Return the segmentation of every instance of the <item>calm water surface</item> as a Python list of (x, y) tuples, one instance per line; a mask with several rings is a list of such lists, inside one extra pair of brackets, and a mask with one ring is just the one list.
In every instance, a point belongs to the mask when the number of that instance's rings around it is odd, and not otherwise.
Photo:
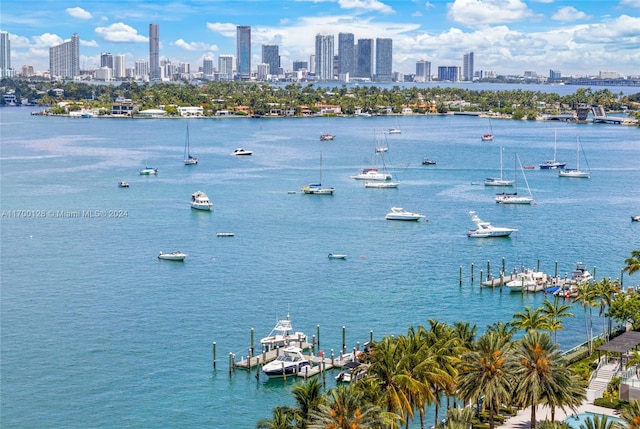
[[(191, 148), (201, 163), (190, 167), (182, 165), (186, 120), (67, 119), (30, 116), (30, 108), (1, 109), (1, 343), (0, 382), (2, 427), (40, 427), (45, 422), (52, 427), (184, 427), (251, 428), (259, 418), (270, 417), (274, 405), (291, 404), (291, 382), (271, 381), (240, 370), (228, 376), (228, 355), (246, 356), (253, 327), (256, 339), (267, 335), (277, 320), (290, 313), (294, 328), (312, 335), (321, 326), (321, 348), (327, 352), (341, 348), (342, 326), (346, 327), (348, 347), (389, 334), (404, 334), (410, 325), (426, 325), (429, 319), (472, 322), (482, 330), (494, 321), (510, 321), (514, 313), (544, 300), (543, 294), (514, 294), (477, 286), (480, 269), (498, 271), (504, 258), (507, 269), (537, 266), (549, 273), (568, 273), (582, 260), (600, 277), (619, 278), (626, 258), (640, 246), (640, 225), (629, 218), (640, 213), (640, 131), (633, 127), (516, 121), (492, 121), (494, 142), (479, 141), (488, 126), (481, 118), (441, 116), (401, 117), (401, 135), (386, 135), (387, 165), (402, 183), (398, 189), (368, 189), (348, 176), (375, 164), (374, 140), (396, 124), (395, 118), (268, 119), (190, 119)], [(525, 165), (536, 165), (552, 156), (556, 128), (558, 157), (574, 167), (578, 135), (593, 175), (591, 179), (559, 179), (555, 171), (526, 170), (526, 178), (537, 204), (530, 206), (500, 206), (493, 201), (495, 190), (479, 185), (487, 177), (498, 176), (500, 147), (504, 147), (504, 176), (513, 177), (515, 152)], [(466, 238), (470, 209), (497, 225), (519, 228), (510, 239), (487, 240)], [(563, 350), (585, 341), (581, 307), (559, 336)], [(383, 219), (393, 205), (424, 213), (430, 222), (390, 222)], [(190, 210), (190, 195), (198, 189), (207, 192), (215, 206), (212, 214)], [(300, 186), (319, 180), (337, 190), (333, 197), (301, 195)], [(184, 264), (157, 260), (158, 251), (182, 250), (189, 255)], [(157, 177), (141, 177), (137, 171), (147, 164), (159, 168)], [(236, 146), (255, 151), (252, 157), (230, 157)], [(56, 216), (56, 212), (89, 212), (93, 217)], [(212, 343), (217, 342), (218, 370), (212, 370)], [(319, 135), (327, 130), (337, 136), (334, 141), (319, 142)], [(347, 260), (328, 260), (327, 253), (348, 253)], [(436, 166), (421, 166), (424, 155), (438, 161)], [(216, 232), (235, 232), (235, 238), (217, 238)], [(130, 182), (128, 190), (116, 186), (121, 179)], [(475, 264), (475, 283), (470, 280), (470, 264)], [(119, 213), (119, 217), (94, 216), (106, 212)], [(519, 175), (520, 192), (526, 192), (523, 176)], [(459, 270), (462, 265), (464, 279), (459, 287)], [(624, 277), (625, 286), (638, 279)]]

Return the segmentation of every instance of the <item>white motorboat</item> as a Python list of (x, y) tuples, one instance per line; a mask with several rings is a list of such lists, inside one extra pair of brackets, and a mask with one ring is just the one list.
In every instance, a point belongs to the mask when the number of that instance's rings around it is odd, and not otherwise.
[(345, 363), (343, 370), (339, 372), (340, 373), (334, 377), (337, 382), (349, 383), (353, 381), (356, 381), (362, 378), (366, 375), (365, 369), (365, 365), (357, 361), (353, 361)]
[(547, 281), (547, 277), (546, 273), (530, 270), (529, 269), (516, 274), (516, 278), (506, 283), (505, 286), (512, 292), (537, 292), (543, 290)]
[(325, 133), (321, 135), (320, 138), (321, 141), (326, 141), (333, 140), (335, 139), (335, 135), (329, 134), (330, 133)]
[(428, 157), (424, 157), (422, 161), (422, 165), (436, 165), (436, 161), (435, 161)]
[(236, 235), (232, 232), (219, 232), (215, 235), (218, 237), (233, 237)]
[(631, 216), (632, 223), (633, 222), (640, 222), (640, 215), (635, 215), (637, 216)]
[(275, 326), (267, 337), (262, 338), (260, 341), (263, 351), (267, 352), (274, 349), (284, 347), (290, 344), (304, 342), (307, 338), (306, 334), (299, 332), (294, 332), (288, 314), (286, 319), (278, 320)]
[(403, 208), (397, 207), (392, 207), (391, 209), (392, 211), (388, 213), (385, 217), (386, 220), (390, 220), (413, 221), (418, 221), (426, 217), (422, 214), (405, 211)]
[(236, 148), (231, 154), (231, 155), (236, 156), (249, 156), (253, 154), (253, 151), (242, 149), (244, 148)]
[(469, 214), (471, 216), (471, 220), (476, 224), (477, 228), (472, 230), (468, 230), (468, 237), (474, 238), (497, 237), (508, 237), (512, 233), (517, 231), (517, 229), (502, 227), (496, 227), (492, 225), (488, 222), (482, 221), (478, 216), (475, 211), (470, 211)]
[[(576, 161), (576, 168), (574, 169), (567, 168), (559, 171), (559, 177), (576, 178), (590, 178), (591, 174), (590, 169), (586, 170), (580, 170), (580, 154), (581, 146), (579, 141), (577, 146)], [(586, 155), (585, 160), (586, 162)], [(584, 150), (583, 153), (584, 156)]]
[(268, 377), (273, 378), (283, 377), (286, 375), (294, 375), (302, 372), (306, 369), (311, 369), (311, 362), (302, 353), (302, 349), (291, 346), (282, 349), (282, 353), (273, 361), (262, 366), (262, 370)]
[(400, 182), (394, 181), (368, 181), (366, 182), (365, 183), (365, 188), (376, 188), (380, 189), (393, 188), (398, 188)]
[(158, 259), (175, 261), (184, 261), (184, 260), (188, 255), (179, 251), (175, 251), (170, 253), (166, 253), (160, 252), (158, 256)]
[(345, 254), (337, 254), (329, 253), (328, 256), (329, 259), (346, 259), (347, 257), (347, 255)]
[(397, 128), (391, 128), (388, 130), (388, 134), (400, 134), (402, 133), (401, 129)]
[(158, 170), (157, 168), (149, 167), (148, 166), (138, 172), (141, 175), (156, 175)]
[(129, 188), (129, 186), (130, 186), (128, 182), (124, 181), (120, 181), (119, 183), (118, 181), (118, 186), (122, 188)]
[(361, 172), (356, 175), (350, 176), (350, 178), (358, 180), (381, 181), (391, 180), (393, 176), (389, 173), (384, 172), (380, 172), (377, 168), (364, 168)]
[(191, 195), (191, 208), (194, 209), (208, 211), (212, 210), (213, 205), (210, 201), (206, 193), (201, 191), (197, 191)]
[(593, 276), (587, 269), (587, 265), (581, 262), (576, 262), (576, 268), (572, 271), (571, 276), (571, 282), (578, 285), (592, 280)]

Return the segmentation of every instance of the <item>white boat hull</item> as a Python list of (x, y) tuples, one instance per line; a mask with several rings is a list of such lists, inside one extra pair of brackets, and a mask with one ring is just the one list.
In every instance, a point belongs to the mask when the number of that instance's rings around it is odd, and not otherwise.
[(398, 188), (398, 187), (400, 183), (398, 182), (384, 181), (375, 181), (373, 182), (365, 182), (365, 188), (378, 188), (382, 189), (387, 188)]
[(503, 204), (532, 204), (534, 198), (527, 196), (522, 196), (511, 194), (498, 194), (495, 199), (496, 203)]
[(487, 186), (512, 187), (514, 184), (514, 180), (508, 180), (493, 178), (489, 178), (484, 181), (484, 185)]
[(566, 170), (559, 171), (559, 177), (576, 178), (590, 178), (591, 174), (590, 172), (576, 170), (564, 169)]
[(158, 256), (158, 259), (164, 260), (179, 261), (184, 261), (184, 260), (187, 256), (186, 254), (179, 252), (166, 253), (160, 252)]
[(418, 221), (426, 217), (421, 214), (404, 211), (404, 209), (396, 207), (392, 207), (392, 211), (385, 216), (385, 220), (408, 221)]

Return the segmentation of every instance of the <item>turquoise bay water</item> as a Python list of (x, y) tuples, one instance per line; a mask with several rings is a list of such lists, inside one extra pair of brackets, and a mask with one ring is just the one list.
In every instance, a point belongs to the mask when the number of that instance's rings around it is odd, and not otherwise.
[[(228, 353), (246, 356), (253, 327), (256, 340), (267, 335), (277, 320), (290, 313), (294, 328), (312, 336), (321, 325), (321, 350), (340, 349), (343, 325), (346, 329), (348, 347), (389, 334), (404, 334), (410, 325), (426, 325), (431, 318), (453, 323), (462, 319), (483, 327), (496, 321), (508, 321), (527, 305), (540, 305), (543, 294), (518, 295), (477, 286), (480, 269), (497, 272), (504, 257), (507, 269), (539, 266), (546, 272), (570, 273), (577, 261), (584, 261), (598, 277), (619, 278), (625, 260), (640, 244), (640, 224), (630, 222), (630, 216), (640, 214), (640, 130), (632, 127), (516, 121), (492, 121), (494, 142), (479, 141), (487, 126), (481, 118), (428, 116), (398, 118), (401, 135), (387, 135), (387, 164), (402, 183), (398, 189), (365, 189), (363, 183), (348, 178), (373, 162), (374, 135), (396, 125), (396, 118), (268, 119), (189, 119), (192, 152), (201, 162), (188, 168), (182, 164), (186, 120), (67, 119), (30, 116), (26, 108), (3, 108), (1, 112), (1, 336), (0, 389), (3, 428), (40, 427), (45, 420), (52, 427), (182, 427), (251, 428), (259, 418), (270, 417), (273, 406), (292, 403), (290, 391), (293, 382), (271, 381), (240, 370), (230, 376), (227, 369)], [(507, 207), (495, 204), (492, 190), (477, 184), (499, 174), (499, 146), (504, 146), (505, 176), (512, 176), (515, 151), (525, 165), (535, 165), (553, 156), (554, 130), (558, 133), (558, 157), (573, 167), (578, 134), (594, 176), (589, 180), (559, 178), (554, 171), (526, 170), (526, 176), (537, 204)], [(496, 225), (519, 228), (510, 239), (482, 240), (466, 238), (470, 209)], [(564, 350), (585, 341), (583, 311), (578, 307), (558, 338)], [(388, 222), (383, 218), (393, 205), (424, 213), (430, 222)], [(189, 209), (190, 194), (198, 190), (206, 191), (215, 206), (211, 214)], [(320, 180), (337, 191), (333, 197), (301, 195), (300, 186)], [(184, 264), (157, 260), (158, 251), (182, 250), (189, 255)], [(55, 212), (111, 213), (120, 217), (55, 217)], [(146, 163), (159, 169), (158, 177), (144, 177), (137, 174)], [(236, 146), (255, 151), (252, 157), (230, 157)], [(327, 130), (337, 136), (334, 141), (319, 142), (319, 135)], [(327, 253), (348, 253), (347, 260), (329, 260)], [(212, 370), (212, 342), (217, 344), (217, 370)], [(437, 160), (436, 166), (421, 166), (424, 155)], [(234, 232), (236, 237), (218, 238), (216, 232)], [(116, 187), (120, 179), (130, 182), (128, 190)], [(475, 283), (469, 279), (471, 263), (475, 266)], [(638, 281), (625, 276), (625, 286)], [(464, 279), (459, 287), (460, 265)]]

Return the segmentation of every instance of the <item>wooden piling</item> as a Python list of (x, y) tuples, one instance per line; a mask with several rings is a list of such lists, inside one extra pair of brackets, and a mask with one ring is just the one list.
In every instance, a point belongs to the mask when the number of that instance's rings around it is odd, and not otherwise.
[(490, 274), (490, 260), (487, 260), (487, 279), (489, 278)]
[(505, 257), (502, 257), (502, 273), (506, 272), (505, 271)]
[(459, 270), (459, 287), (462, 287), (462, 265), (460, 265)]
[(480, 286), (482, 286), (483, 276), (483, 270), (480, 270)]
[(231, 375), (233, 369), (234, 363), (233, 353), (231, 351), (229, 354), (229, 374)]
[(472, 263), (471, 266), (471, 282), (473, 285), (474, 279), (474, 263)]
[(373, 343), (373, 330), (370, 330), (369, 343), (371, 346)]
[(558, 276), (558, 262), (556, 259), (555, 264), (555, 276), (554, 276), (557, 280)]
[(343, 324), (342, 329), (342, 349), (341, 353), (347, 352), (346, 351), (346, 328)]
[(252, 357), (254, 354), (254, 328), (251, 328), (250, 335), (251, 340), (250, 345), (250, 353)]
[(213, 362), (213, 368), (215, 371), (216, 367), (216, 360), (217, 362), (216, 355), (216, 342), (213, 342), (212, 344)]
[(320, 326), (318, 323), (317, 328), (317, 340), (318, 350), (320, 350)]
[(594, 266), (593, 271), (593, 280), (596, 281), (596, 266)]

